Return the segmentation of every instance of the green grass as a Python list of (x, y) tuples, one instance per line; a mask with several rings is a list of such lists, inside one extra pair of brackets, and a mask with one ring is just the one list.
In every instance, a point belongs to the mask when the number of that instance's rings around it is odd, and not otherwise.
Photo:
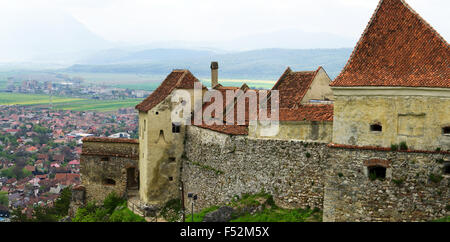
[[(144, 99), (134, 99), (112, 100), (99, 100), (87, 99), (64, 97), (53, 97), (53, 107), (58, 110), (88, 111), (95, 111), (104, 112), (115, 111), (121, 108), (134, 107)], [(0, 93), (0, 105), (49, 105), (49, 101), (50, 97), (48, 95), (30, 94), (8, 93)]]
[(291, 209), (271, 208), (267, 208), (261, 212), (252, 215), (250, 213), (230, 221), (232, 222), (304, 222), (313, 221), (317, 222), (321, 221), (321, 215), (319, 211), (312, 210), (308, 209), (297, 209), (289, 210)]
[(127, 201), (119, 197), (114, 193), (110, 193), (104, 200), (103, 205), (96, 205), (92, 202), (89, 202), (86, 206), (81, 207), (77, 210), (76, 215), (72, 220), (74, 222), (145, 222), (144, 218), (135, 214), (127, 208)]
[[(49, 104), (50, 97), (48, 95), (32, 94), (10, 93), (0, 93), (0, 105), (38, 105)], [(53, 102), (54, 104), (61, 103), (66, 103), (84, 100), (86, 99), (64, 97), (54, 96), (53, 98)]]
[[(232, 218), (231, 222), (322, 222), (322, 212), (318, 209), (286, 209), (276, 206), (272, 196), (264, 192), (261, 192), (256, 194), (243, 194), (240, 198), (236, 197), (227, 205), (233, 208), (235, 212)], [(207, 213), (217, 210), (220, 206), (213, 206), (202, 210), (198, 213), (194, 214), (194, 222), (201, 222)], [(262, 205), (262, 211), (251, 214), (243, 211), (249, 211), (248, 208), (252, 207), (254, 208)], [(187, 215), (186, 222), (192, 222), (192, 215)]]
[(439, 218), (441, 219), (434, 220), (431, 222), (450, 222), (450, 216), (446, 216), (448, 217)]
[(109, 219), (110, 222), (146, 222), (144, 218), (135, 214), (130, 210), (129, 210), (127, 206), (127, 202), (126, 201), (121, 204), (121, 205), (123, 208), (116, 210), (112, 213)]
[(67, 103), (62, 103), (54, 105), (55, 109), (65, 110), (82, 111), (96, 111), (103, 112), (114, 111), (123, 108), (134, 107), (144, 99), (125, 99), (123, 100), (83, 100)]
[[(217, 210), (220, 207), (218, 206), (213, 206), (202, 210), (198, 213), (194, 213), (194, 222), (202, 222), (203, 219), (206, 214), (213, 211)], [(190, 215), (186, 215), (185, 221), (188, 222), (192, 222), (192, 214), (188, 214)]]

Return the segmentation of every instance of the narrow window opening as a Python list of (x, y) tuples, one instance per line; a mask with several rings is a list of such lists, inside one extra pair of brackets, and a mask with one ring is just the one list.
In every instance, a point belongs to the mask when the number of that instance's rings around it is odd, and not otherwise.
[(175, 133), (180, 133), (181, 127), (181, 125), (180, 124), (172, 123), (172, 132)]
[(115, 180), (108, 178), (107, 178), (103, 180), (103, 184), (106, 185), (116, 185), (116, 184)]
[(169, 162), (175, 162), (176, 160), (176, 158), (174, 157), (169, 157)]
[(173, 181), (173, 177), (169, 177), (169, 181)]
[(444, 174), (446, 175), (450, 175), (450, 161), (449, 163), (445, 163), (444, 166)]
[(377, 132), (381, 132), (382, 130), (382, 126), (379, 124), (374, 124), (370, 125), (370, 131)]
[(446, 126), (448, 127), (443, 127), (442, 129), (443, 135), (449, 135), (450, 137), (450, 126)]
[(383, 179), (387, 178), (386, 177), (386, 168), (381, 166), (370, 166), (372, 167), (368, 167), (368, 172), (370, 180)]

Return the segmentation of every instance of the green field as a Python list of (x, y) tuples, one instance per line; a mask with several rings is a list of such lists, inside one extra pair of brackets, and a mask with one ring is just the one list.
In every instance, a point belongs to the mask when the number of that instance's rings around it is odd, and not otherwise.
[[(31, 94), (9, 93), (0, 93), (0, 105), (38, 105), (49, 104), (51, 98), (47, 95), (33, 94)], [(82, 100), (84, 99), (66, 97), (62, 97), (54, 96), (53, 99), (53, 103), (55, 104), (64, 103), (68, 103)]]
[(141, 99), (126, 99), (122, 100), (83, 100), (65, 103), (60, 103), (53, 105), (57, 109), (67, 110), (80, 111), (95, 111), (104, 112), (115, 111), (121, 108), (135, 107), (139, 103), (143, 100)]
[[(53, 108), (63, 110), (86, 111), (97, 111), (104, 112), (115, 111), (121, 108), (133, 107), (143, 100), (141, 99), (134, 99), (112, 100), (99, 100), (85, 99), (65, 97), (53, 97)], [(50, 97), (47, 95), (27, 94), (8, 93), (0, 93), (0, 105), (28, 105), (49, 106), (50, 102)]]

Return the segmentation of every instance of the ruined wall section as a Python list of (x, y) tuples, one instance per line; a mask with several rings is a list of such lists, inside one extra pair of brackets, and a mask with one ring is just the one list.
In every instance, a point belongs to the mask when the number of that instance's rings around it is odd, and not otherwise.
[[(137, 140), (129, 139), (95, 138), (85, 138), (83, 141), (83, 147), (80, 159), (80, 171), (82, 184), (86, 192), (85, 197), (86, 201), (103, 201), (107, 195), (113, 192), (120, 196), (126, 196), (127, 188), (127, 168), (135, 168), (134, 172), (138, 173), (139, 144)], [(134, 177), (138, 177), (137, 173)]]

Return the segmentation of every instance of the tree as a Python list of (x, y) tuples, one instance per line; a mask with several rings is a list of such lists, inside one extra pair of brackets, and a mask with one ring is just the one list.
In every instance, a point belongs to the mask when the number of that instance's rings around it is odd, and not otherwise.
[(2, 205), (8, 207), (9, 205), (8, 192), (0, 191), (0, 205)]
[(22, 213), (23, 208), (19, 206), (19, 207), (16, 208), (12, 210), (11, 217), (11, 222), (27, 222), (31, 221), (27, 218), (26, 214)]

